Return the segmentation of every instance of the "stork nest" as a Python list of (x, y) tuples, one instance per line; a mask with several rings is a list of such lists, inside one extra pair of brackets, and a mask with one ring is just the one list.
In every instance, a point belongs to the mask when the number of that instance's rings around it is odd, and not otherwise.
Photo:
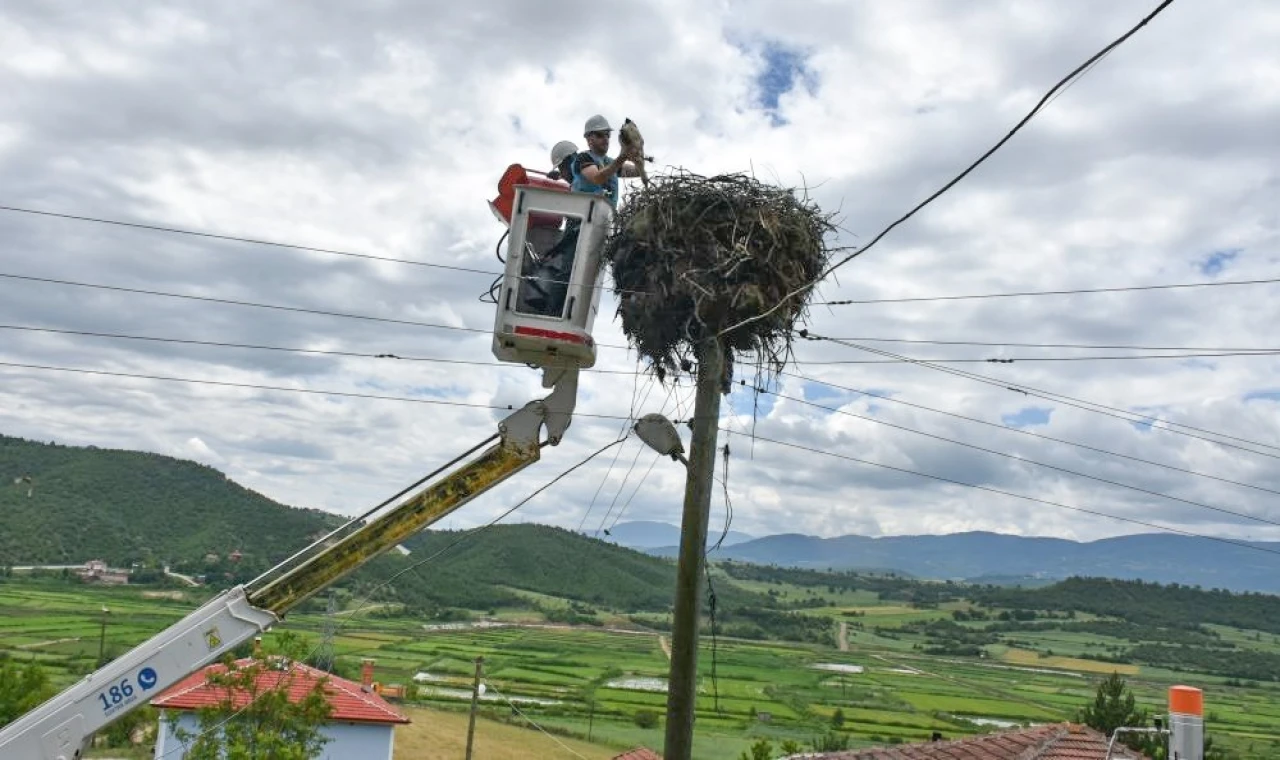
[[(765, 185), (751, 177), (737, 174), (706, 177), (681, 172), (653, 178), (649, 186), (635, 191), (616, 216), (616, 230), (604, 246), (603, 259), (611, 264), (623, 331), (660, 380), (691, 368), (697, 345), (742, 321), (759, 316), (781, 302), (786, 295), (815, 281), (831, 256), (824, 238), (835, 229), (830, 217), (793, 190)], [(767, 316), (741, 326), (721, 336), (725, 359), (725, 391), (732, 379), (734, 354), (755, 354), (756, 363), (777, 373), (786, 365), (795, 323), (805, 315), (807, 293), (792, 298)]]

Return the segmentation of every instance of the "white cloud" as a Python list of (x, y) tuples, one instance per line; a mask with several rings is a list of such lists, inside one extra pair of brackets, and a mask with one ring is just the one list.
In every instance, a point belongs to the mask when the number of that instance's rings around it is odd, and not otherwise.
[[(245, 2), (139, 11), (98, 5), (66, 15), (37, 2), (8, 3), (0, 16), (4, 97), (0, 102), (0, 204), (176, 226), (497, 271), (493, 248), (501, 232), (485, 205), (508, 163), (545, 167), (550, 145), (578, 135), (587, 115), (635, 118), (661, 163), (704, 173), (750, 170), (788, 185), (806, 183), (823, 207), (843, 209), (846, 244), (859, 244), (955, 174), (1005, 132), (1054, 81), (1150, 10), (1150, 3), (850, 3), (670, 2), (609, 7), (586, 3), (453, 5), (382, 4), (375, 8)], [(1273, 144), (1280, 113), (1280, 11), (1258, 0), (1174, 5), (1080, 80), (971, 177), (822, 286), (820, 299), (862, 299), (1194, 281), (1215, 251), (1238, 251), (1213, 278), (1273, 278), (1280, 267), (1280, 161)], [(286, 503), (356, 513), (491, 434), (501, 411), (125, 379), (0, 367), (0, 431), (48, 441), (153, 450), (213, 462), (249, 487)], [(493, 312), (479, 300), (491, 277), (0, 212), (6, 252), (0, 271), (488, 330)], [(1273, 346), (1274, 286), (813, 308), (813, 331), (826, 336), (965, 341), (1195, 346)], [(980, 530), (1092, 538), (1144, 528), (731, 436), (735, 528), (751, 532), (904, 533)], [(544, 393), (531, 369), (306, 355), (0, 330), (0, 361), (516, 406)], [(5, 324), (492, 362), (486, 335), (0, 279), (0, 319)], [(754, 424), (759, 435), (1116, 515), (1235, 537), (1280, 539), (1280, 531), (779, 399)], [(1053, 410), (1036, 432), (1280, 491), (1278, 460), (1130, 424), (910, 365), (818, 363), (878, 358), (837, 344), (801, 343), (795, 373), (997, 423), (1031, 404)], [(1126, 409), (1149, 407), (1179, 422), (1277, 446), (1280, 405), (1245, 395), (1277, 388), (1275, 358), (1229, 358), (954, 366)], [(1029, 438), (910, 407), (826, 390), (820, 404), (1277, 521), (1276, 495)], [(587, 373), (570, 435), (538, 465), (451, 517), (452, 526), (482, 523), (618, 434), (621, 420), (588, 416), (671, 409), (687, 418), (689, 387), (673, 395), (624, 375)], [(650, 460), (629, 441), (609, 475), (612, 450), (533, 501), (518, 517), (577, 527), (602, 482), (587, 528), (627, 500)], [(678, 466), (658, 461), (624, 518), (677, 520), (683, 488)], [(926, 359), (1092, 355), (1123, 351), (875, 344)], [(798, 69), (772, 114), (763, 107), (768, 62), (781, 49)], [(596, 335), (601, 344), (626, 345), (606, 294)], [(601, 369), (634, 370), (633, 353), (604, 348)], [(813, 399), (820, 387), (784, 376), (781, 393)], [(749, 416), (725, 421), (749, 431)]]

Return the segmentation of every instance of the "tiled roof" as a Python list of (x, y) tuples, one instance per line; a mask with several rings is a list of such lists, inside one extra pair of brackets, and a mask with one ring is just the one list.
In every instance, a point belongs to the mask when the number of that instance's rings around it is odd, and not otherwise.
[(616, 756), (611, 760), (662, 760), (662, 757), (656, 752), (645, 747), (638, 747)]
[[(287, 666), (263, 668), (257, 679), (257, 688), (261, 691), (275, 688), (285, 681), (291, 702), (301, 701), (321, 679), (327, 677), (326, 692), (333, 710), (329, 720), (333, 722), (396, 724), (410, 723), (409, 719), (397, 711), (376, 693), (364, 691), (360, 684), (332, 675), (298, 662), (289, 662)], [(225, 673), (226, 667), (215, 663), (189, 676), (153, 699), (150, 704), (160, 709), (192, 710), (219, 705), (226, 697), (225, 687), (212, 686), (206, 682), (206, 673)], [(249, 700), (247, 693), (235, 693), (233, 704), (235, 708), (243, 707)], [(237, 667), (243, 667), (254, 662), (252, 658), (236, 660)]]
[[(813, 753), (790, 756), (797, 760), (804, 758), (827, 760), (1105, 760), (1108, 737), (1088, 727), (1076, 724), (1061, 723), (983, 735), (957, 740), (910, 744), (828, 753)], [(1111, 757), (1115, 760), (1141, 760), (1145, 757), (1117, 743)]]

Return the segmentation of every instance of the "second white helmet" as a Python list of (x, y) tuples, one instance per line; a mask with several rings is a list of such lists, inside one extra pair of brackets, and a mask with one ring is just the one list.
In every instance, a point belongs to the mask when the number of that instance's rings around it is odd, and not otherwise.
[(559, 167), (561, 163), (565, 158), (579, 152), (575, 143), (565, 140), (557, 143), (551, 150), (550, 156), (552, 168)]

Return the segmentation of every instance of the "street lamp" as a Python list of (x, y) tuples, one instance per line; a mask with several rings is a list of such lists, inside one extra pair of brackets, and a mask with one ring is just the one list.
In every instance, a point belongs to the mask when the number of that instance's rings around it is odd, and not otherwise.
[(688, 461), (684, 455), (684, 448), (674, 424), (666, 417), (657, 413), (649, 413), (638, 419), (633, 429), (644, 443), (661, 455), (670, 457), (683, 463), (688, 467)]

